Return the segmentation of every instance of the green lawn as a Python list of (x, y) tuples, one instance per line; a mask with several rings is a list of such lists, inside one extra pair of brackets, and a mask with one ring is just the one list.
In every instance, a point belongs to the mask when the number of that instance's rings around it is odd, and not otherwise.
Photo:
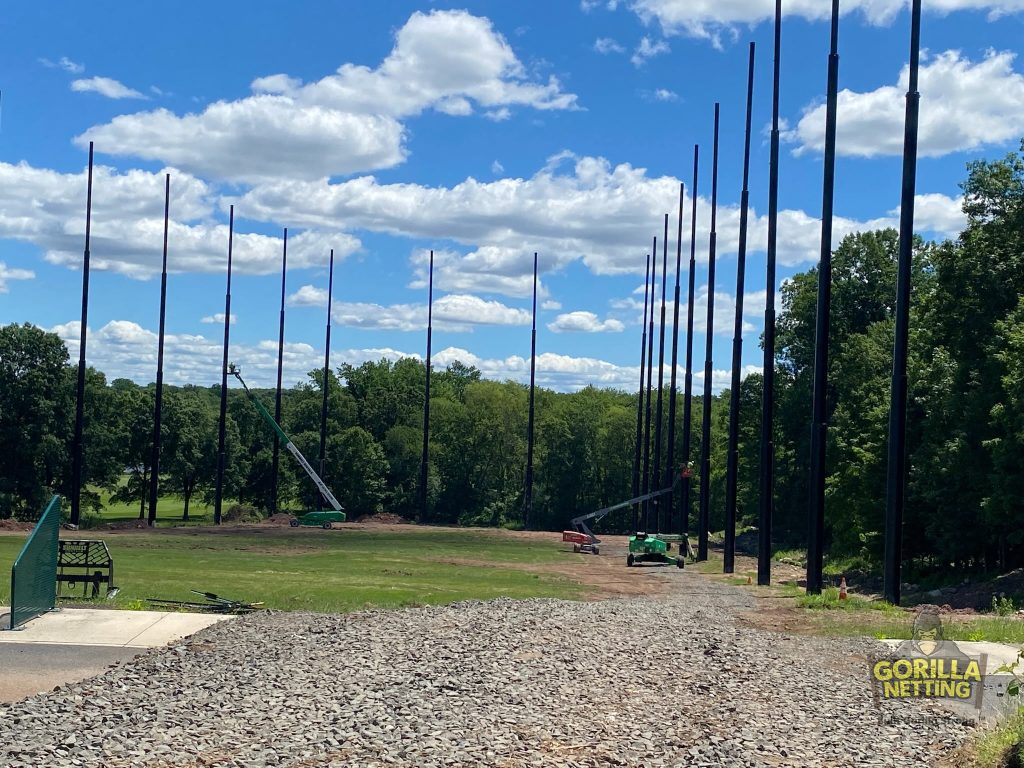
[[(445, 603), (469, 599), (549, 597), (581, 598), (586, 588), (562, 576), (527, 569), (584, 557), (563, 552), (556, 543), (515, 538), (487, 532), (411, 528), (407, 531), (339, 529), (331, 531), (266, 527), (228, 534), (207, 529), (110, 534), (80, 534), (106, 540), (115, 561), (116, 582), (122, 591), (113, 603), (121, 607), (145, 607), (138, 602), (147, 597), (187, 600), (196, 599), (189, 589), (213, 592), (234, 599), (263, 602), (270, 609), (342, 612), (368, 607), (395, 607)], [(0, 536), (0, 574), (6, 574), (22, 545), (23, 536)], [(9, 579), (0, 578), (0, 603), (9, 601)]]

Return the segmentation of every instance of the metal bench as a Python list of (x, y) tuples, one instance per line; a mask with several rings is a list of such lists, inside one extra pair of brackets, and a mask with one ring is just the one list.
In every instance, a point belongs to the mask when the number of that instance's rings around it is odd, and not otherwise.
[[(108, 599), (114, 597), (119, 590), (114, 584), (114, 564), (105, 542), (96, 540), (61, 540), (59, 544), (57, 568), (57, 585), (58, 597), (61, 592), (61, 585), (66, 584), (73, 590), (79, 584), (83, 585), (83, 597), (95, 598), (99, 596), (101, 583), (106, 585), (106, 595)], [(85, 594), (91, 584), (91, 594)]]

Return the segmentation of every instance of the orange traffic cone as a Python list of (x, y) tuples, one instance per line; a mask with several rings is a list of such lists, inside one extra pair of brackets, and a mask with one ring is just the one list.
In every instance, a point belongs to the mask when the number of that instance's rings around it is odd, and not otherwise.
[(847, 585), (846, 581), (845, 576), (842, 576), (839, 587), (839, 599), (843, 600), (847, 599)]

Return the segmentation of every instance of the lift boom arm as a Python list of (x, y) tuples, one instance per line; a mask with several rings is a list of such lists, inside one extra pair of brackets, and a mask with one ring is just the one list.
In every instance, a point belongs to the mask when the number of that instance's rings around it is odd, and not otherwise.
[(272, 428), (288, 450), (313, 481), (324, 498), (336, 512), (341, 512), (343, 509), (328, 487), (311, 466), (303, 455), (259, 400), (250, 392), (241, 376), (240, 370), (232, 363), (229, 367), (230, 373), (237, 378), (242, 385), (248, 397), (262, 417)]

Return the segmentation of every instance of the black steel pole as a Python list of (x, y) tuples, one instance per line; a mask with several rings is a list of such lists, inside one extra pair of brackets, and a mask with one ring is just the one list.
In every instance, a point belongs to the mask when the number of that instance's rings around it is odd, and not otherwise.
[(773, 108), (770, 150), (766, 284), (766, 303), (764, 320), (762, 413), (760, 446), (758, 540), (758, 585), (767, 586), (771, 581), (771, 552), (774, 482), (774, 403), (775, 369), (775, 300), (780, 132), (779, 119), (782, 0), (776, 0), (775, 9), (773, 81)]
[[(322, 377), (322, 404), (320, 418), (319, 468), (321, 479), (326, 473), (326, 441), (330, 369), (331, 317), (333, 293), (333, 268), (334, 256), (333, 249), (331, 249), (329, 263), (329, 279), (327, 313), (324, 366)], [(322, 494), (318, 494), (318, 508), (325, 509), (326, 500)]]
[[(663, 255), (662, 274), (659, 343), (659, 367), (656, 409), (654, 454), (652, 470), (652, 490), (659, 490), (662, 470), (662, 430), (665, 340), (666, 297), (667, 281), (667, 247), (669, 214), (664, 214), (664, 234), (662, 244)], [(661, 497), (652, 500), (654, 505), (654, 532), (661, 532)]]
[(94, 145), (90, 140), (88, 162), (86, 227), (83, 266), (83, 281), (78, 373), (77, 374), (76, 409), (72, 458), (72, 470), (70, 523), (77, 526), (80, 521), (80, 499), (82, 476), (83, 452), (83, 434), (87, 331), (88, 297), (90, 266), (91, 215)]
[(535, 391), (536, 339), (537, 285), (537, 255), (535, 251), (533, 269), (533, 317), (531, 337), (531, 361), (529, 399), (527, 459), (525, 496), (526, 497), (524, 527), (528, 528), (532, 515), (533, 487), (534, 422)]
[(430, 397), (432, 342), (432, 290), (434, 253), (431, 249), (430, 254), (428, 280), (428, 321), (427, 325), (425, 379), (424, 397), (423, 434), (419, 483), (419, 492), (420, 522), (427, 522), (429, 517), (428, 510), (428, 495), (427, 490), (429, 462)]
[[(287, 242), (288, 230), (284, 227), (283, 234), (283, 244), (281, 294), (279, 325), (279, 336), (274, 419), (280, 425), (281, 421), (282, 399), (283, 352), (285, 333), (285, 310), (287, 255)], [(280, 450), (281, 446), (279, 437), (275, 434), (273, 442), (272, 463), (271, 514), (276, 513), (278, 508), (278, 491)]]
[[(643, 415), (645, 399), (644, 392), (645, 368), (647, 344), (647, 313), (651, 260), (650, 254), (648, 254), (645, 275), (644, 311), (642, 325), (642, 336), (640, 362), (640, 379), (638, 389), (636, 434), (633, 469), (633, 484), (632, 489), (634, 498), (640, 495), (640, 477), (641, 445), (643, 438)], [(636, 532), (638, 528), (638, 515), (639, 505), (633, 505), (632, 510), (632, 532)]]
[(737, 275), (731, 373), (730, 409), (728, 431), (724, 552), (723, 573), (734, 572), (737, 506), (738, 466), (739, 456), (738, 445), (741, 375), (743, 307), (749, 197), (749, 170), (755, 45), (752, 41), (749, 46), (749, 54), (744, 153), (739, 236), (737, 262)]
[(220, 396), (219, 429), (218, 438), (218, 460), (215, 492), (214, 523), (219, 525), (222, 519), (223, 481), (226, 460), (225, 453), (228, 367), (229, 355), (229, 334), (231, 314), (230, 304), (231, 296), (231, 279), (233, 244), (233, 229), (234, 207), (232, 204), (229, 209), (229, 226), (227, 280), (225, 303), (222, 373)]
[[(677, 390), (677, 375), (678, 351), (681, 255), (682, 222), (685, 191), (684, 184), (680, 182), (677, 224), (677, 244), (675, 276), (673, 322), (668, 419), (668, 434), (667, 439), (665, 481), (662, 487), (673, 483), (674, 475), (676, 408)], [(670, 534), (673, 529), (673, 493), (666, 494), (666, 528)], [(681, 526), (680, 533), (685, 532), (685, 526)]]
[(156, 523), (159, 486), (159, 471), (161, 444), (162, 398), (166, 300), (169, 215), (170, 173), (165, 175), (165, 201), (162, 258), (162, 264), (158, 342), (158, 353), (155, 392), (154, 420), (149, 497), (148, 524), (152, 527)]
[(703, 383), (700, 496), (698, 518), (698, 560), (706, 560), (708, 556), (708, 530), (710, 522), (711, 426), (713, 344), (716, 238), (719, 127), (720, 105), (716, 101), (714, 111), (714, 127), (713, 146), (711, 223), (709, 243), (708, 290), (707, 308), (706, 351)]
[(809, 505), (809, 533), (806, 588), (807, 594), (820, 594), (822, 587), (823, 551), (824, 545), (824, 497), (826, 473), (827, 393), (829, 328), (831, 289), (831, 247), (832, 242), (838, 78), (838, 40), (839, 0), (832, 0), (831, 44), (828, 66), (823, 186), (822, 221), (819, 268), (812, 412)]
[[(652, 384), (654, 328), (654, 312), (655, 292), (657, 273), (656, 267), (657, 257), (657, 240), (656, 235), (653, 241), (651, 279), (651, 290), (650, 311), (648, 315), (648, 345), (645, 417), (645, 424), (643, 452), (643, 473), (642, 490), (645, 495), (650, 489), (650, 457), (652, 402)], [(651, 530), (650, 509), (650, 500), (646, 500), (643, 507), (644, 523), (645, 530)]]
[(907, 369), (909, 318), (911, 291), (919, 109), (918, 75), (920, 50), (921, 0), (913, 0), (912, 9), (909, 81), (906, 104), (899, 246), (898, 281), (896, 302), (895, 335), (890, 407), (883, 593), (886, 600), (899, 605), (901, 592), (900, 585), (902, 547), (902, 527), (907, 475), (906, 456), (907, 393), (908, 389)]
[(694, 145), (693, 176), (691, 190), (691, 218), (690, 251), (688, 270), (688, 290), (683, 419), (683, 461), (686, 467), (682, 480), (682, 528), (680, 533), (684, 535), (688, 533), (691, 501), (692, 473), (690, 466), (691, 445), (693, 336), (694, 311), (696, 234), (699, 157), (699, 145)]

